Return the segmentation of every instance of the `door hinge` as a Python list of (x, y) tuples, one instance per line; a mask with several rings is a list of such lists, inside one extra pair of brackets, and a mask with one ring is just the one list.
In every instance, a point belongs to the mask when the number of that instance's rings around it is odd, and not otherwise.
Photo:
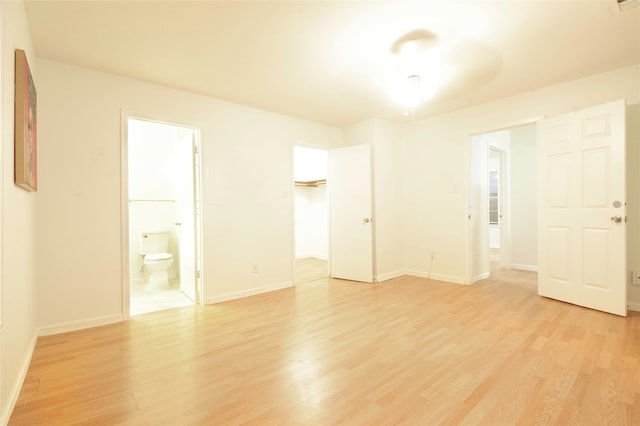
[(200, 279), (200, 270), (197, 270), (196, 273), (196, 279)]

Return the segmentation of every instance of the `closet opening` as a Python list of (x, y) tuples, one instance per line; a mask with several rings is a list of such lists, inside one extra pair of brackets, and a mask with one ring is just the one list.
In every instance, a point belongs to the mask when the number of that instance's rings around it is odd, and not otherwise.
[(300, 146), (294, 146), (293, 152), (294, 164), (294, 235), (294, 284), (301, 284), (329, 277), (329, 217), (327, 183), (328, 169), (328, 151)]

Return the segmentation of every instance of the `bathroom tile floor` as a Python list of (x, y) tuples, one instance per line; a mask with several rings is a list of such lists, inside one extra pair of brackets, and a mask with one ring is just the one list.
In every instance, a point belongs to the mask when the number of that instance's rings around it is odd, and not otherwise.
[(152, 289), (143, 284), (131, 284), (130, 289), (130, 315), (133, 316), (166, 309), (191, 305), (195, 303), (181, 291), (178, 282), (172, 282), (170, 287), (165, 289)]

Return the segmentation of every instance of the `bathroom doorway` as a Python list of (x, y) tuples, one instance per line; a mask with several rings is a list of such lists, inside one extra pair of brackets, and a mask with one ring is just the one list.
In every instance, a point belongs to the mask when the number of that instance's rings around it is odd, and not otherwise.
[[(200, 303), (201, 296), (200, 273), (200, 202), (199, 130), (191, 127), (163, 123), (142, 119), (126, 117), (126, 141), (123, 145), (123, 155), (126, 159), (126, 178), (123, 184), (127, 194), (128, 272), (127, 280), (129, 315), (134, 316), (154, 311)], [(166, 236), (167, 244), (159, 250), (170, 255), (171, 262), (159, 272), (157, 266), (152, 264), (155, 253), (149, 253), (140, 242), (151, 234)], [(162, 279), (158, 280), (159, 273)]]
[(329, 276), (328, 254), (329, 248), (329, 218), (327, 184), (328, 166), (328, 151), (300, 146), (294, 146), (294, 168), (295, 252), (294, 284), (300, 284), (325, 278)]

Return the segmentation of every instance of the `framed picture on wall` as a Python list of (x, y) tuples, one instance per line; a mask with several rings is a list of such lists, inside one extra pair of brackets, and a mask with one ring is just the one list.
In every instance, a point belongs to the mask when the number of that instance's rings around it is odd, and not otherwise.
[(37, 125), (36, 90), (24, 50), (16, 49), (15, 54), (15, 121), (14, 125), (15, 131), (14, 150), (14, 180), (16, 184), (27, 190), (32, 192), (37, 190)]

